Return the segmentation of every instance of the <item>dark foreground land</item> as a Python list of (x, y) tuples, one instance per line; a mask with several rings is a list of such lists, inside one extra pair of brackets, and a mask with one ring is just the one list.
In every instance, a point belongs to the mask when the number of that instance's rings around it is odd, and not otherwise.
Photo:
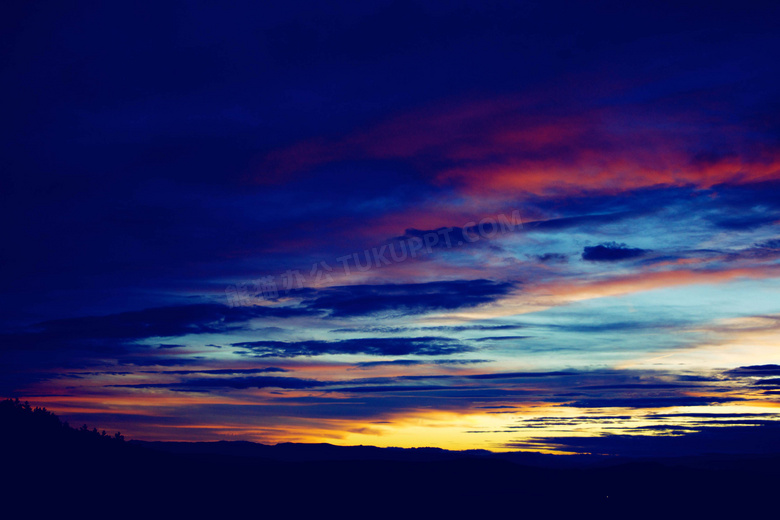
[(0, 402), (0, 444), (3, 476), (1, 517), (22, 518), (4, 515), (20, 506), (27, 519), (70, 512), (111, 517), (139, 516), (161, 518), (248, 516), (252, 518), (313, 515), (366, 518), (391, 516), (418, 517), (447, 514), (482, 518), (495, 514), (511, 514), (513, 518), (564, 517), (586, 512), (631, 518), (651, 512), (669, 517), (760, 513), (775, 515), (780, 491), (780, 456), (717, 456), (648, 460), (581, 458), (562, 461), (553, 457), (483, 452), (452, 452), (434, 449), (411, 450), (288, 444), (272, 446), (240, 442), (200, 443), (134, 443), (94, 430), (69, 428), (52, 413), (12, 401)]

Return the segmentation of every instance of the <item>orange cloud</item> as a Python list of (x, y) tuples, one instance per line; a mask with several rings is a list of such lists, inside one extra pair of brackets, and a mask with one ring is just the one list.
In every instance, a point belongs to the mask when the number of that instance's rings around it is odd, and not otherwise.
[[(725, 182), (743, 183), (780, 178), (780, 158), (775, 151), (750, 142), (740, 127), (690, 114), (663, 114), (636, 108), (596, 108), (542, 113), (534, 103), (550, 105), (550, 99), (522, 100), (507, 97), (490, 100), (451, 103), (407, 113), (338, 138), (318, 138), (267, 154), (249, 181), (266, 184), (282, 183), (291, 176), (303, 175), (315, 166), (341, 160), (386, 159), (406, 160), (435, 183), (457, 186), (468, 193), (567, 193), (593, 190), (615, 192), (659, 185), (708, 187)], [(704, 160), (697, 157), (695, 150), (705, 136), (712, 141), (713, 133), (728, 140), (741, 154)]]

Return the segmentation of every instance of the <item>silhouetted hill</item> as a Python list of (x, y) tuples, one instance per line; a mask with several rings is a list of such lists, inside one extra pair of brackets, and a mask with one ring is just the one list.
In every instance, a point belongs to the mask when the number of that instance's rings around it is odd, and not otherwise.
[(91, 430), (85, 425), (78, 429), (71, 428), (67, 422), (63, 423), (56, 415), (43, 408), (37, 407), (33, 408), (26, 402), (22, 403), (18, 399), (14, 400), (9, 399), (0, 402), (0, 419), (2, 423), (11, 426), (0, 431), (0, 439), (9, 442), (38, 442), (46, 445), (73, 444), (86, 444), (93, 447), (99, 443), (105, 444), (123, 442), (124, 438), (119, 431), (112, 436), (103, 431), (99, 432), (95, 427)]
[(219, 516), (244, 514), (297, 516), (329, 513), (344, 517), (402, 515), (415, 518), (441, 514), (476, 515), (502, 514), (559, 516), (587, 511), (625, 515), (667, 508), (677, 515), (722, 512), (729, 506), (739, 507), (742, 514), (763, 502), (772, 501), (780, 474), (780, 457), (703, 457), (657, 461), (599, 461), (572, 468), (533, 467), (516, 460), (555, 461), (555, 457), (520, 454), (495, 454), (483, 451), (452, 452), (429, 448), (409, 450), (368, 447), (341, 447), (324, 444), (282, 444), (274, 446), (242, 442), (192, 443), (157, 443), (131, 442), (83, 428), (78, 431), (60, 422), (54, 414), (7, 400), (0, 405), (3, 470), (8, 482), (2, 493), (38, 512), (86, 511), (122, 516)]
[(614, 457), (607, 457), (583, 455), (559, 456), (528, 452), (498, 453), (482, 450), (451, 451), (439, 448), (426, 447), (418, 448), (383, 448), (371, 446), (340, 446), (324, 443), (313, 444), (297, 443), (283, 443), (272, 445), (242, 441), (188, 442), (161, 442), (129, 441), (133, 444), (168, 453), (187, 455), (222, 455), (236, 457), (250, 457), (281, 461), (394, 461), (423, 462), (446, 461), (464, 459), (481, 459), (502, 460), (531, 466), (546, 467), (582, 467), (614, 464), (625, 462)]

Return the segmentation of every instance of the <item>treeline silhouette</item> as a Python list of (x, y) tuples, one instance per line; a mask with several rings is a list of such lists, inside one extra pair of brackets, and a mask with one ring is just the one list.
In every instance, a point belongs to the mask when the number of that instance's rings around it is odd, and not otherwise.
[(67, 421), (61, 421), (58, 416), (42, 407), (33, 407), (27, 402), (22, 402), (18, 399), (7, 399), (0, 402), (0, 424), (6, 425), (0, 432), (0, 440), (14, 442), (40, 442), (49, 445), (63, 443), (67, 444), (76, 443), (92, 443), (98, 440), (102, 442), (124, 442), (124, 437), (119, 431), (112, 435), (108, 435), (105, 430), (99, 432), (96, 427), (90, 430), (86, 424), (77, 429), (71, 427)]
[[(673, 509), (676, 516), (725, 512), (725, 506), (736, 506), (742, 515), (773, 499), (780, 476), (780, 457), (759, 458), (734, 458), (697, 463), (628, 462), (609, 466), (574, 468), (543, 468), (455, 452), (435, 460), (420, 460), (401, 449), (396, 460), (389, 460), (385, 451), (380, 459), (366, 459), (366, 448), (332, 450), (325, 445), (280, 445), (286, 460), (275, 460), (265, 457), (266, 448), (248, 449), (240, 443), (202, 443), (186, 450), (180, 443), (141, 444), (83, 426), (75, 430), (52, 413), (15, 400), (0, 403), (0, 458), (6, 483), (0, 486), (0, 493), (14, 499), (0, 502), (0, 515), (4, 518), (38, 517), (70, 510), (119, 516), (169, 517), (230, 515), (277, 516), (337, 515), (342, 518), (400, 516), (415, 518), (448, 515), (459, 517), (509, 513), (518, 517), (541, 514), (555, 518), (587, 511), (625, 516), (640, 507), (643, 513)], [(6, 515), (21, 504), (23, 514)], [(326, 460), (329, 452), (338, 453), (339, 460)], [(255, 451), (259, 456), (241, 454)]]

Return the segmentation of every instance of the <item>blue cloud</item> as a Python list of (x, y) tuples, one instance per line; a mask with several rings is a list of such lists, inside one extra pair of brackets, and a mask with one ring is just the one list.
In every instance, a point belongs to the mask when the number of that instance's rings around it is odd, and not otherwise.
[(417, 314), (439, 310), (449, 310), (476, 306), (489, 303), (509, 293), (514, 287), (512, 283), (479, 279), (432, 282), (415, 284), (360, 285), (331, 287), (317, 290), (307, 289), (297, 293), (305, 298), (302, 305), (309, 309), (328, 312), (330, 316), (341, 317), (377, 314)]
[(650, 251), (638, 248), (631, 248), (625, 245), (614, 242), (607, 243), (589, 247), (585, 246), (581, 259), (589, 261), (617, 261), (641, 257)]

